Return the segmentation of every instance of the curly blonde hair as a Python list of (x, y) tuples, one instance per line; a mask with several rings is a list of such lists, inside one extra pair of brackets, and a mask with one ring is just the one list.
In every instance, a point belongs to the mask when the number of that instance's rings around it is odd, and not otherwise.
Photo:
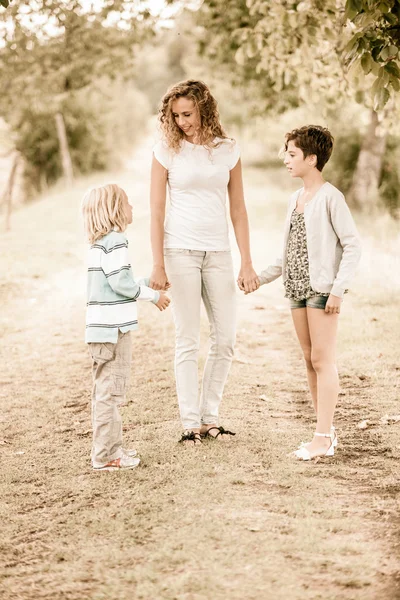
[(123, 209), (123, 201), (127, 196), (124, 190), (115, 184), (108, 184), (101, 187), (93, 188), (89, 189), (85, 194), (82, 200), (82, 210), (85, 232), (88, 239), (91, 244), (103, 237), (111, 231), (114, 230), (121, 232), (126, 230), (127, 224), (127, 219)]
[(204, 82), (191, 79), (177, 83), (169, 89), (162, 99), (158, 115), (161, 129), (168, 147), (175, 152), (179, 151), (183, 139), (185, 139), (185, 135), (176, 123), (172, 110), (172, 105), (175, 100), (182, 97), (192, 100), (199, 113), (200, 121), (200, 127), (197, 133), (197, 143), (210, 149), (218, 147), (222, 142), (214, 142), (215, 138), (229, 139), (224, 130), (220, 122), (220, 118), (217, 104), (208, 87)]

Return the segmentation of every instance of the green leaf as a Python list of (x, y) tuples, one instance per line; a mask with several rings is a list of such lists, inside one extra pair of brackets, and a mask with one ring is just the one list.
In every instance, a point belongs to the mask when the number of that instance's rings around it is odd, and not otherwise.
[(388, 48), (389, 56), (390, 57), (392, 58), (396, 56), (398, 52), (398, 48), (394, 45), (390, 45)]
[(373, 65), (374, 62), (369, 52), (365, 52), (362, 56), (361, 59), (361, 65), (365, 74), (367, 74), (371, 72)]
[(358, 49), (359, 39), (357, 35), (355, 35), (348, 43), (345, 47), (343, 51), (343, 54), (345, 62), (349, 61), (356, 54)]
[(374, 106), (375, 110), (380, 110), (384, 108), (390, 97), (390, 93), (388, 89), (384, 87), (378, 90), (374, 97)]
[(372, 64), (371, 73), (374, 75), (378, 77), (379, 76), (379, 72), (381, 67), (379, 63), (375, 62), (372, 58)]
[(358, 13), (362, 10), (362, 1), (360, 0), (346, 0), (345, 11), (345, 19), (353, 20)]
[(400, 69), (398, 65), (393, 61), (389, 61), (384, 67), (385, 70), (391, 75), (399, 79), (400, 79)]
[(384, 47), (381, 51), (380, 54), (380, 58), (384, 61), (388, 60), (389, 56), (389, 51), (388, 47)]
[(377, 9), (381, 11), (381, 13), (386, 14), (390, 12), (390, 7), (389, 5), (384, 3), (380, 3)]
[(400, 83), (399, 79), (397, 79), (393, 77), (390, 78), (390, 83), (395, 91), (397, 92), (400, 91)]
[(385, 68), (386, 67), (382, 67), (379, 69), (378, 76), (378, 77), (380, 81), (383, 86), (386, 86), (389, 82), (390, 77), (389, 74)]
[(388, 23), (392, 25), (396, 25), (398, 23), (398, 19), (397, 18), (393, 13), (390, 12), (386, 14), (385, 13), (384, 18)]
[(384, 87), (380, 78), (377, 78), (372, 86), (371, 91), (371, 95), (373, 99), (377, 94), (380, 89)]
[(5, 8), (8, 8), (9, 4), (10, 4), (10, 0), (0, 0), (0, 4)]

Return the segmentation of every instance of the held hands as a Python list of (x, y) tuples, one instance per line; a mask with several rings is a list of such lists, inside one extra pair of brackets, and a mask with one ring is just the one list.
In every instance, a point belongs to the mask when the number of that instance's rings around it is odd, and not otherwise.
[(156, 305), (160, 311), (162, 311), (169, 307), (170, 302), (170, 298), (164, 293), (161, 290), (160, 292), (160, 296), (158, 301), (156, 304)]
[(156, 266), (153, 270), (151, 274), (149, 286), (153, 289), (159, 291), (165, 291), (167, 290), (172, 286), (168, 280), (164, 267)]
[(255, 291), (260, 287), (259, 279), (256, 273), (251, 265), (247, 266), (242, 266), (239, 273), (238, 277), (237, 282), (239, 289), (245, 293), (246, 295)]
[(325, 313), (330, 314), (339, 314), (340, 312), (341, 305), (342, 301), (342, 299), (338, 297), (331, 294), (330, 294), (328, 298), (328, 300), (325, 307)]
[(168, 280), (164, 267), (154, 267), (150, 278), (149, 287), (160, 292), (160, 296), (158, 301), (156, 304), (157, 308), (161, 311), (165, 310), (170, 305), (170, 299), (164, 292), (168, 290), (172, 286)]

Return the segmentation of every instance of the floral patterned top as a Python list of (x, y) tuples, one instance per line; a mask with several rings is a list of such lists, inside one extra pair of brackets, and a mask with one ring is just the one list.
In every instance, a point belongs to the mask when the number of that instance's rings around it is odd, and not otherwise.
[(291, 216), (290, 229), (287, 248), (287, 278), (285, 282), (285, 288), (286, 290), (285, 297), (296, 301), (303, 300), (316, 296), (329, 296), (329, 294), (324, 294), (316, 292), (311, 288), (309, 273), (309, 264), (305, 223), (304, 214), (297, 212), (295, 208)]

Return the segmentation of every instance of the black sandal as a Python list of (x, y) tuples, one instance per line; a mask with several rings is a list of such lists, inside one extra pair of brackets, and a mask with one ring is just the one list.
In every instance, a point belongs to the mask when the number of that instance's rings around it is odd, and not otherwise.
[(202, 442), (201, 435), (192, 431), (187, 431), (182, 434), (181, 439), (177, 442), (179, 443), (183, 443), (187, 441), (192, 441), (195, 446), (197, 442), (203, 443)]
[[(201, 437), (205, 438), (209, 438), (216, 439), (221, 435), (227, 435), (234, 436), (237, 434), (236, 433), (226, 430), (221, 426), (217, 427), (213, 427), (209, 428), (204, 434), (201, 434)], [(209, 432), (215, 429), (219, 432), (215, 435), (211, 435)]]

